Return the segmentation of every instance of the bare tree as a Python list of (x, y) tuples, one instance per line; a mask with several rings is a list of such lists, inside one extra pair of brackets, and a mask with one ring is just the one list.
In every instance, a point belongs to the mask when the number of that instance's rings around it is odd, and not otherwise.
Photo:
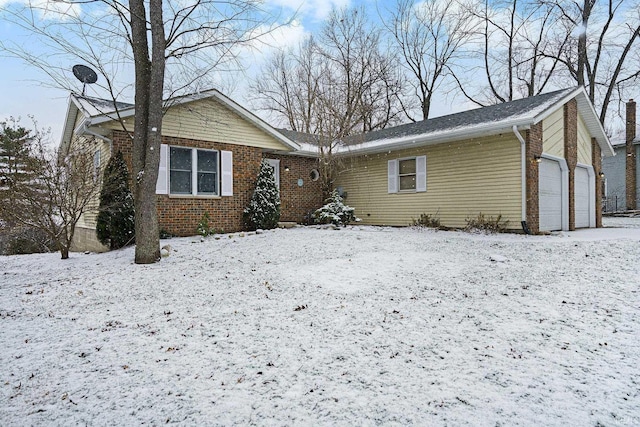
[[(133, 146), (133, 168), (136, 221), (136, 263), (151, 263), (160, 260), (155, 188), (158, 171), (163, 114), (170, 105), (165, 101), (178, 94), (200, 89), (199, 85), (208, 80), (212, 72), (235, 60), (238, 47), (248, 44), (274, 28), (268, 25), (263, 28), (264, 20), (260, 12), (258, 0), (228, 0), (224, 1), (202, 0), (167, 2), (160, 0), (131, 0), (127, 2), (106, 0), (61, 1), (30, 3), (24, 7), (14, 5), (5, 9), (11, 21), (30, 32), (51, 49), (51, 57), (41, 57), (18, 46), (0, 44), (0, 49), (22, 58), (47, 73), (55, 86), (70, 88), (69, 80), (61, 67), (56, 67), (52, 63), (57, 55), (67, 59), (74, 58), (94, 67), (103, 78), (102, 89), (115, 101), (130, 88), (130, 81), (127, 77), (133, 66), (135, 102), (135, 126), (132, 132), (121, 119), (123, 129), (131, 134)], [(117, 110), (112, 117), (116, 120), (121, 120)], [(93, 7), (89, 13), (80, 13), (87, 7)]]
[(324, 193), (328, 195), (331, 190), (339, 159), (334, 155), (337, 147), (356, 135), (400, 123), (403, 117), (403, 107), (401, 101), (404, 89), (404, 81), (397, 65), (397, 58), (390, 52), (384, 49), (380, 29), (367, 20), (363, 8), (332, 10), (317, 40), (309, 36), (297, 49), (278, 53), (268, 62), (252, 85), (257, 101), (257, 107), (270, 113), (276, 121), (294, 131), (308, 134), (304, 137), (317, 147), (320, 155), (320, 170)]
[[(410, 76), (408, 82), (412, 86), (420, 104), (421, 119), (428, 119), (433, 97), (456, 62), (464, 57), (465, 46), (471, 39), (476, 31), (477, 20), (473, 19), (470, 9), (455, 1), (445, 2), (437, 0), (429, 0), (418, 3), (414, 0), (398, 0), (395, 10), (386, 11), (389, 17), (381, 16), (381, 19), (399, 48)], [(404, 108), (409, 120), (416, 121), (409, 108)]]
[(33, 144), (29, 152), (21, 155), (22, 172), (18, 169), (9, 175), (11, 185), (0, 187), (0, 216), (9, 220), (12, 224), (41, 231), (56, 243), (63, 259), (68, 258), (75, 231), (76, 225), (87, 208), (100, 191), (100, 182), (99, 175), (94, 174), (93, 153), (78, 148), (78, 144), (73, 144), (73, 148), (65, 152), (46, 149), (46, 134), (36, 131), (32, 135)]
[(466, 98), (480, 106), (532, 96), (542, 93), (548, 85), (553, 83), (561, 64), (557, 56), (569, 43), (569, 33), (561, 26), (554, 25), (560, 15), (559, 10), (552, 5), (529, 0), (508, 0), (496, 2), (484, 0), (483, 4), (474, 6), (472, 13), (475, 19), (479, 21), (479, 32), (473, 43), (476, 47), (473, 69), (482, 75), (484, 79), (470, 83), (469, 68), (456, 70), (455, 77), (459, 87)]
[(640, 44), (640, 3), (636, 1), (620, 0), (597, 1), (593, 0), (581, 0), (569, 2), (554, 0), (547, 0), (561, 12), (561, 23), (567, 28), (571, 41), (555, 57), (563, 63), (565, 71), (577, 84), (586, 88), (591, 100), (599, 109), (599, 118), (604, 124), (612, 101), (619, 99), (628, 87), (635, 87), (640, 79), (640, 63), (636, 55)]
[(280, 51), (270, 58), (262, 69), (259, 76), (252, 84), (252, 89), (258, 96), (260, 108), (271, 113), (280, 124), (294, 131), (312, 134), (317, 133), (317, 111), (323, 76), (326, 72), (324, 63), (319, 53), (319, 49), (313, 37), (307, 37), (296, 50)]
[(329, 93), (324, 99), (338, 101), (326, 106), (334, 111), (327, 117), (337, 121), (330, 126), (336, 128), (340, 137), (384, 128), (401, 122), (403, 117), (400, 99), (403, 89), (403, 79), (396, 66), (398, 58), (389, 50), (384, 50), (379, 28), (366, 18), (364, 7), (349, 9), (333, 10), (322, 29), (320, 40), (320, 54), (328, 66), (325, 75), (326, 83), (321, 91)]

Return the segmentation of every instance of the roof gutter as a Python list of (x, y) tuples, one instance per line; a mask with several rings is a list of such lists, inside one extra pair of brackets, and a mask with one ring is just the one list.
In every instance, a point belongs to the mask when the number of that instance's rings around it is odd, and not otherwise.
[(519, 141), (521, 146), (521, 208), (521, 220), (524, 226), (526, 223), (527, 218), (526, 213), (527, 209), (526, 204), (526, 142), (520, 133), (516, 125), (513, 125), (512, 130), (514, 134)]
[(109, 138), (105, 136), (88, 129), (91, 124), (91, 119), (86, 119), (81, 122), (80, 126), (76, 129), (75, 133), (79, 135), (85, 134), (88, 135), (93, 136), (104, 141), (109, 143), (110, 152), (112, 151), (113, 145), (113, 141)]
[(460, 131), (446, 132), (442, 132), (436, 135), (431, 134), (426, 136), (414, 135), (390, 139), (383, 144), (375, 146), (368, 146), (367, 143), (350, 146), (341, 147), (337, 155), (370, 154), (385, 152), (391, 149), (398, 150), (412, 148), (422, 146), (434, 145), (466, 139), (483, 137), (510, 132), (513, 126), (517, 126), (523, 129), (528, 129), (530, 121), (522, 120), (513, 121), (507, 122), (502, 122), (498, 124), (491, 124), (487, 126), (470, 126)]

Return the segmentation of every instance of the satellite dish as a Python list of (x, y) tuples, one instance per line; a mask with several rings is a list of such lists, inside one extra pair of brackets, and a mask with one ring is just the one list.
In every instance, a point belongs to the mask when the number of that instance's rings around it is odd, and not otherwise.
[(86, 84), (92, 84), (96, 82), (98, 78), (97, 74), (94, 70), (87, 66), (80, 64), (78, 64), (73, 66), (72, 70), (74, 75), (77, 79), (83, 83), (83, 89), (82, 94), (85, 95), (85, 90)]

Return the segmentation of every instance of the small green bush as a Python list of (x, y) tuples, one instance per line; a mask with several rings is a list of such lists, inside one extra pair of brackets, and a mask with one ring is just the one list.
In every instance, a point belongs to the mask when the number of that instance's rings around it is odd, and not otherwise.
[(466, 221), (465, 231), (480, 231), (488, 233), (501, 233), (506, 231), (509, 221), (502, 219), (502, 215), (500, 213), (495, 219), (493, 216), (485, 217), (485, 214), (479, 213), (477, 217), (471, 218), (467, 218)]
[(205, 237), (212, 235), (216, 233), (216, 231), (214, 227), (210, 225), (210, 219), (209, 215), (206, 211), (202, 217), (197, 226), (197, 233), (202, 236)]

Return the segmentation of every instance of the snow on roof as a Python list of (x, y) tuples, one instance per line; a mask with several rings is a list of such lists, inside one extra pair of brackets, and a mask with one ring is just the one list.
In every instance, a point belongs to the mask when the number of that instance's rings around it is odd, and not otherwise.
[[(80, 95), (72, 93), (70, 105), (65, 122), (65, 128), (63, 132), (62, 144), (68, 143), (72, 135), (75, 118), (78, 110), (82, 111), (86, 118), (91, 118), (90, 123), (95, 124), (111, 121), (116, 119), (115, 111), (121, 117), (129, 117), (135, 114), (134, 104)], [(214, 98), (231, 110), (278, 140), (291, 149), (298, 150), (298, 145), (284, 134), (276, 130), (263, 120), (239, 104), (215, 89), (175, 97), (168, 100), (169, 107), (207, 98)]]
[(112, 113), (118, 110), (122, 110), (134, 107), (133, 104), (116, 101), (97, 98), (74, 94), (71, 94), (80, 109), (87, 115), (90, 117)]
[[(363, 153), (412, 147), (418, 145), (427, 145), (468, 138), (487, 136), (511, 130), (514, 125), (521, 130), (538, 123), (570, 99), (577, 98), (579, 110), (589, 130), (596, 138), (606, 154), (613, 154), (610, 144), (587, 98), (583, 88), (573, 87), (535, 96), (452, 114), (352, 136), (345, 138), (338, 151), (344, 153)], [(298, 132), (278, 130), (282, 133), (288, 132), (296, 142), (313, 144), (313, 136)]]
[[(512, 122), (520, 121), (538, 116), (554, 105), (561, 99), (577, 89), (571, 88), (531, 97), (475, 109), (398, 126), (368, 133), (364, 135), (364, 141), (359, 144), (376, 141), (391, 140), (413, 136), (424, 138), (430, 135), (437, 136), (451, 132), (458, 132), (462, 130), (489, 124), (496, 125), (503, 123), (507, 125)], [(351, 145), (348, 139), (346, 144)], [(351, 140), (356, 139), (352, 136)], [(361, 135), (358, 139), (362, 139)]]

